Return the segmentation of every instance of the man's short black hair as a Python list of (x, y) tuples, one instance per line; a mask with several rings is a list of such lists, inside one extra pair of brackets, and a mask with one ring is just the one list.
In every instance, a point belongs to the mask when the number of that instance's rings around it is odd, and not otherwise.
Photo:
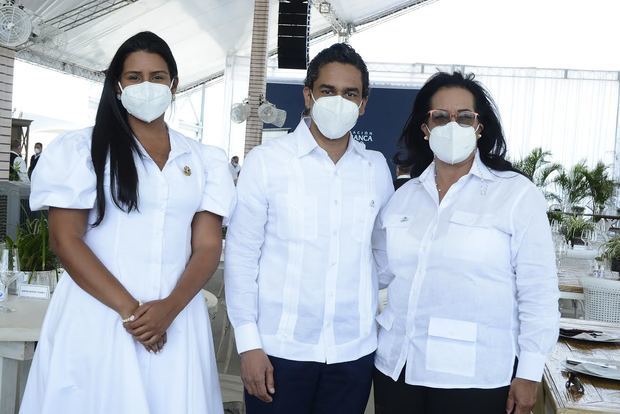
[(361, 56), (349, 45), (344, 43), (336, 43), (320, 52), (310, 63), (307, 70), (307, 75), (304, 82), (304, 86), (313, 89), (314, 82), (318, 79), (320, 68), (329, 63), (336, 62), (346, 64), (350, 64), (354, 66), (361, 72), (362, 82), (362, 97), (367, 98), (369, 91), (369, 75), (367, 67)]

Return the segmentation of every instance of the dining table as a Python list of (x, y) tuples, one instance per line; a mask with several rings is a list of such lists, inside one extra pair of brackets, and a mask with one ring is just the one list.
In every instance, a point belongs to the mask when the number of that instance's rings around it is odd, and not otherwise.
[(583, 288), (579, 280), (582, 277), (591, 275), (592, 271), (591, 260), (575, 257), (563, 257), (558, 268), (558, 279), (559, 289), (561, 293), (566, 293), (583, 294)]
[[(620, 413), (620, 380), (609, 379), (580, 373), (575, 374), (578, 380), (583, 386), (583, 393), (579, 392), (572, 383), (567, 384), (570, 374), (566, 360), (593, 360), (608, 361), (620, 367), (620, 342), (607, 343), (560, 337), (545, 365), (543, 379), (534, 413), (539, 414), (599, 414)], [(561, 318), (560, 328), (599, 332), (604, 332), (620, 338), (620, 324), (588, 320)]]
[(0, 414), (13, 414), (17, 412), (23, 395), (29, 370), (34, 353), (36, 341), (38, 341), (43, 320), (49, 303), (49, 299), (36, 299), (9, 295), (5, 301), (0, 302)]

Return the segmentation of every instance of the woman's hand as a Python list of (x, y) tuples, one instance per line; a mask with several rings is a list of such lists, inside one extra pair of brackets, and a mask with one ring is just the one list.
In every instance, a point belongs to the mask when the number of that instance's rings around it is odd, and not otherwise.
[(167, 335), (168, 334), (164, 333), (163, 337), (159, 340), (157, 344), (151, 346), (143, 344), (144, 348), (149, 352), (158, 353), (162, 350), (167, 341)]
[(125, 328), (133, 337), (147, 348), (156, 351), (161, 350), (166, 340), (166, 332), (178, 313), (175, 306), (167, 299), (163, 299), (145, 303), (134, 312), (135, 319), (124, 324)]

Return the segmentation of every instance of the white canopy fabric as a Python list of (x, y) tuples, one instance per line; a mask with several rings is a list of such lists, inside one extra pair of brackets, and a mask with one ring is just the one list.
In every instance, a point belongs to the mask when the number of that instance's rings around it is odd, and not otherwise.
[[(180, 89), (185, 89), (219, 74), (225, 69), (226, 55), (249, 56), (250, 52), (254, 1), (250, 0), (134, 0), (136, 1), (106, 15), (71, 29), (65, 33), (66, 43), (62, 51), (54, 50), (37, 50), (36, 55), (25, 52), (17, 56), (49, 66), (52, 62), (64, 62), (93, 71), (100, 71), (106, 68), (113, 54), (121, 43), (135, 33), (145, 30), (153, 31), (168, 42), (177, 60), (181, 77)], [(346, 23), (361, 23), (409, 5), (425, 2), (421, 0), (383, 0), (379, 2), (372, 0), (331, 0), (332, 9)], [(45, 21), (92, 2), (87, 0), (21, 0), (20, 4)], [(269, 48), (275, 51), (277, 47), (277, 17), (279, 0), (270, 0), (270, 21)], [(331, 25), (313, 6), (311, 16), (311, 33), (325, 32)], [(120, 1), (101, 1), (111, 5)], [(41, 54), (47, 55), (37, 62)]]
[[(521, 0), (517, 2), (490, 0), (328, 0), (342, 24), (351, 23), (355, 28), (350, 42), (370, 65), (372, 81), (390, 84), (394, 87), (419, 86), (437, 68), (474, 71), (489, 88), (499, 104), (513, 156), (520, 157), (536, 145), (551, 150), (558, 161), (571, 165), (584, 157), (591, 163), (600, 159), (614, 165), (614, 176), (620, 177), (620, 105), (620, 54), (608, 47), (620, 36), (620, 2), (616, 0)], [(142, 30), (152, 30), (168, 42), (178, 62), (182, 90), (227, 73), (221, 80), (206, 87), (206, 100), (201, 104), (201, 89), (192, 90), (177, 102), (176, 124), (196, 136), (236, 154), (242, 153), (245, 125), (231, 124), (229, 120), (230, 105), (246, 98), (254, 0), (137, 0), (130, 4), (100, 18), (85, 23), (66, 32), (66, 44), (61, 55), (58, 50), (45, 51), (49, 58), (36, 62), (70, 72), (72, 65), (98, 72), (107, 66), (114, 52), (125, 39)], [(92, 1), (86, 0), (20, 0), (21, 4), (45, 21)], [(313, 7), (311, 17), (311, 39), (329, 31), (330, 22)], [(277, 17), (279, 0), (271, 0), (269, 49), (275, 52), (277, 44)], [(299, 82), (304, 72), (273, 70), (276, 57), (271, 57), (268, 78), (288, 77)], [(337, 40), (335, 36), (325, 35), (311, 42), (310, 57)], [(119, 3), (125, 0), (103, 0), (98, 3)], [(26, 60), (37, 56), (17, 54)]]
[[(342, 24), (352, 23), (355, 32), (351, 41), (367, 61), (402, 63), (439, 63), (469, 65), (601, 70), (620, 70), (620, 55), (603, 46), (620, 37), (620, 26), (616, 23), (620, 12), (620, 3), (616, 0), (595, 0), (588, 2), (573, 0), (521, 0), (517, 2), (489, 0), (328, 0), (334, 13)], [(106, 68), (114, 52), (125, 39), (142, 30), (150, 30), (161, 36), (169, 43), (178, 62), (182, 90), (221, 75), (226, 65), (226, 55), (249, 56), (250, 51), (254, 0), (104, 0), (99, 2), (104, 9), (122, 3), (128, 5), (94, 20), (89, 20), (88, 11), (84, 13), (84, 23), (65, 32), (65, 45), (60, 50), (51, 48), (17, 54), (23, 59), (69, 71), (70, 66), (63, 67), (62, 62), (96, 72)], [(94, 2), (90, 0), (21, 0), (17, 2), (45, 21)], [(271, 51), (277, 51), (277, 16), (280, 0), (270, 0), (270, 22), (269, 47)], [(311, 21), (311, 37), (328, 32), (331, 23), (312, 6)]]

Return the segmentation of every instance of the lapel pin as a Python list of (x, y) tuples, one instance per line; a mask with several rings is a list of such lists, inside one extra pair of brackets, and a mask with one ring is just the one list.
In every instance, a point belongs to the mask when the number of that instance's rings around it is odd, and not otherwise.
[(191, 169), (188, 165), (184, 166), (183, 171), (184, 175), (189, 176), (191, 175)]
[(401, 218), (400, 222), (404, 222), (403, 223), (408, 221), (408, 217), (405, 216)]

